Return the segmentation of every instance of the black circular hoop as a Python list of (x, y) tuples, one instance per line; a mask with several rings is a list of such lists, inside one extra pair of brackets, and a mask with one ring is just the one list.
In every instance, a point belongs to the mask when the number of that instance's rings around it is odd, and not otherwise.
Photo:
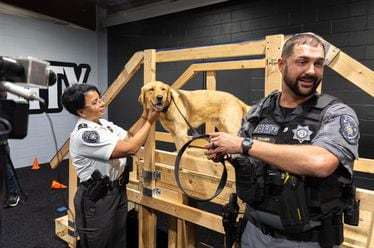
[(183, 154), (186, 149), (190, 144), (192, 142), (195, 140), (200, 139), (208, 139), (210, 135), (206, 134), (195, 136), (192, 139), (185, 144), (183, 146), (179, 151), (176, 158), (174, 172), (175, 172), (175, 176), (176, 182), (179, 187), (184, 194), (188, 197), (195, 200), (202, 202), (207, 202), (211, 200), (217, 196), (221, 193), (227, 181), (227, 171), (225, 163), (223, 158), (220, 162), (223, 166), (223, 170), (220, 181), (216, 190), (216, 191), (211, 197), (207, 198), (201, 198), (190, 195), (184, 190), (182, 186), (179, 178), (180, 166), (180, 162)]

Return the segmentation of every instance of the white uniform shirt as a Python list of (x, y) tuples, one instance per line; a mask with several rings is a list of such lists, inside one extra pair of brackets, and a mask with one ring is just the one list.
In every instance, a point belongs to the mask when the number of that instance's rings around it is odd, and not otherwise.
[(70, 152), (71, 158), (81, 182), (87, 181), (91, 176), (92, 173), (97, 169), (102, 173), (100, 174), (109, 176), (110, 180), (116, 180), (124, 171), (126, 163), (126, 158), (114, 159), (109, 159), (119, 139), (122, 140), (127, 136), (127, 131), (116, 125), (104, 119), (100, 119), (100, 124), (95, 123), (82, 118), (80, 118), (77, 123), (74, 130), (71, 134), (70, 141)]

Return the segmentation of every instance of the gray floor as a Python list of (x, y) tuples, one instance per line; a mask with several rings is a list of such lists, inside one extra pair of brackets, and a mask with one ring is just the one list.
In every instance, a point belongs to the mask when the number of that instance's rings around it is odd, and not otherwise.
[(50, 188), (52, 180), (56, 180), (67, 185), (68, 183), (67, 163), (63, 162), (57, 169), (53, 170), (46, 164), (40, 165), (40, 170), (33, 170), (29, 167), (21, 168), (16, 170), (19, 181), (24, 191), (28, 196), (26, 202), (21, 202), (17, 207), (3, 209), (2, 229), (0, 247), (3, 248), (64, 248), (68, 246), (64, 242), (55, 235), (55, 218), (65, 215), (67, 213), (60, 213), (57, 209), (61, 207), (67, 207), (67, 189), (62, 189), (54, 190)]

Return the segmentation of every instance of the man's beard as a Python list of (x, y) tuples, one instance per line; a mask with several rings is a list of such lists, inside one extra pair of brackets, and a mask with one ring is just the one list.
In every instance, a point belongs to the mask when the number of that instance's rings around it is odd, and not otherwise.
[[(285, 72), (283, 76), (283, 79), (286, 84), (291, 91), (297, 96), (302, 97), (307, 97), (313, 94), (316, 90), (320, 83), (322, 79), (320, 79), (317, 77), (311, 75), (299, 76), (293, 81), (292, 79), (288, 77), (288, 67), (286, 64)], [(311, 90), (305, 91), (303, 92), (299, 86), (298, 81), (302, 79), (306, 79), (314, 81), (313, 82), (313, 86), (309, 89)]]

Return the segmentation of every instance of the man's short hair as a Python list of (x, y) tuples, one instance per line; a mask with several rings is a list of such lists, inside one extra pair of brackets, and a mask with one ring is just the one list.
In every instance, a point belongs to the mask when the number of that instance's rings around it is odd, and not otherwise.
[(302, 45), (304, 44), (309, 45), (315, 47), (321, 46), (323, 48), (324, 52), (324, 57), (325, 55), (325, 46), (322, 38), (319, 36), (313, 33), (309, 32), (305, 33), (299, 33), (294, 35), (284, 43), (282, 50), (282, 54), (281, 55), (282, 59), (286, 59), (292, 55), (294, 47), (297, 45)]

